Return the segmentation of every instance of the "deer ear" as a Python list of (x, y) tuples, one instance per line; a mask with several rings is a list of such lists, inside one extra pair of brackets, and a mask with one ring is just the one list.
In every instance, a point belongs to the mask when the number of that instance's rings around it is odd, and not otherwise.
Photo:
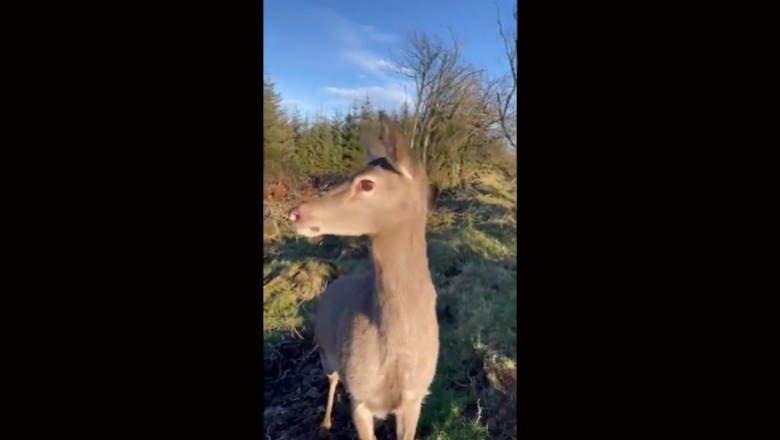
[(388, 156), (397, 168), (405, 175), (411, 178), (411, 173), (413, 162), (413, 158), (404, 137), (401, 133), (396, 123), (389, 118), (384, 112), (380, 112), (380, 122), (382, 126), (382, 138), (385, 150), (387, 151)]
[(387, 157), (387, 153), (382, 143), (374, 136), (370, 134), (365, 131), (363, 131), (360, 138), (361, 142), (366, 154), (367, 162), (370, 162), (378, 158), (383, 157)]

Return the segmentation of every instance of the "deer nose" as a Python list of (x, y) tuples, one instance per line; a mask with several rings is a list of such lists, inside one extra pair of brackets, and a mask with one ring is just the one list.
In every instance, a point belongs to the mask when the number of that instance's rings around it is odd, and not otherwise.
[(300, 213), (298, 209), (299, 208), (293, 208), (289, 213), (288, 217), (291, 222), (293, 222), (297, 221), (300, 217)]

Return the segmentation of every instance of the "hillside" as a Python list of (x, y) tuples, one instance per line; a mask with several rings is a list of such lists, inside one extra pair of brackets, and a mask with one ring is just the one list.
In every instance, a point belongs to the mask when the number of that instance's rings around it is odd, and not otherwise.
[[(441, 348), (436, 378), (423, 408), (418, 430), (418, 438), (433, 440), (511, 439), (516, 437), (516, 271), (516, 192), (503, 174), (496, 172), (479, 174), (471, 183), (455, 192), (442, 192), (428, 220), (428, 244), (431, 273), (438, 292), (437, 307), (440, 326)], [(263, 280), (264, 398), (264, 428), (268, 439), (316, 439), (326, 400), (328, 382), (320, 369), (319, 359), (312, 343), (312, 329), (309, 314), (318, 295), (329, 281), (341, 275), (370, 270), (365, 237), (352, 239), (327, 237), (316, 242), (295, 236), (286, 224), (285, 213), (303, 194), (286, 194), (286, 199), (265, 203)], [(356, 438), (349, 413), (348, 397), (340, 386), (334, 406), (332, 438)], [(395, 438), (392, 418), (377, 425), (378, 440)]]

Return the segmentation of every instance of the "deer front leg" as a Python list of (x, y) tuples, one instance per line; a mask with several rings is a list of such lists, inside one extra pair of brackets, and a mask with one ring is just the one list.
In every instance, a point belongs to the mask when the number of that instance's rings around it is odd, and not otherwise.
[(417, 426), (421, 410), (422, 398), (416, 398), (406, 401), (396, 412), (396, 436), (397, 440), (414, 440)]
[(353, 422), (358, 433), (359, 440), (376, 440), (374, 433), (374, 419), (373, 414), (365, 404), (361, 403), (353, 403), (352, 414)]

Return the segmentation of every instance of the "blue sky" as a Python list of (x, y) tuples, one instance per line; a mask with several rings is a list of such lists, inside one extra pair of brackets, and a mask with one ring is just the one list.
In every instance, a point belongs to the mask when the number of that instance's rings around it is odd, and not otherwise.
[(337, 107), (345, 110), (356, 96), (362, 102), (367, 94), (377, 107), (389, 109), (396, 108), (414, 91), (408, 78), (388, 72), (395, 55), (409, 33), (418, 30), (448, 40), (450, 27), (461, 44), (464, 59), (492, 75), (504, 74), (507, 70), (503, 46), (498, 33), (498, 4), (503, 25), (513, 28), (512, 9), (517, 0), (390, 0), (264, 0), (263, 32), (264, 36), (264, 73), (274, 81), (286, 107), (296, 106), (302, 113), (312, 115), (320, 108), (330, 114)]

